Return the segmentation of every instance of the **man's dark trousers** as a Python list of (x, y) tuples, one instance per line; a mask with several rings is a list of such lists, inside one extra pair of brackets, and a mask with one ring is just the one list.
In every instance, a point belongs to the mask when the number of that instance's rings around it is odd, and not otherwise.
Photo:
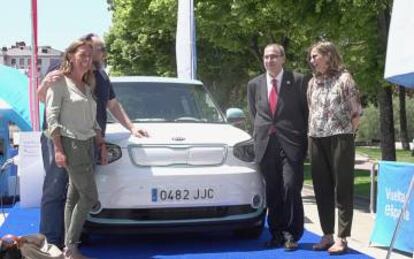
[(260, 164), (260, 168), (266, 182), (266, 195), (268, 211), (268, 224), (272, 235), (276, 237), (280, 237), (286, 240), (293, 240), (298, 241), (302, 236), (304, 229), (304, 216), (301, 192), (303, 185), (303, 161), (290, 161), (281, 147), (274, 132), (270, 136), (267, 148), (263, 158)]
[(40, 217), (41, 217), (40, 224), (40, 232), (46, 236), (48, 243), (54, 244), (60, 248), (64, 247), (64, 210), (67, 192), (68, 178), (67, 172), (62, 168), (57, 167), (54, 157), (54, 148), (52, 140), (42, 134), (41, 139), (41, 144), (45, 174), (41, 204)]

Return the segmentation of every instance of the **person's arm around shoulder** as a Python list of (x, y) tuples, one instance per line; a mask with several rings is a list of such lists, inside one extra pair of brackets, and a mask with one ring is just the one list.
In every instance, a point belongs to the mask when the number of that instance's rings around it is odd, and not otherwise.
[(146, 130), (137, 128), (131, 121), (119, 102), (118, 102), (116, 98), (114, 98), (110, 100), (109, 99), (107, 107), (108, 109), (115, 118), (127, 129), (136, 137), (149, 137), (149, 135), (147, 131)]
[(47, 91), (50, 87), (52, 85), (63, 77), (63, 73), (59, 70), (56, 70), (49, 72), (42, 81), (37, 90), (37, 94), (40, 102), (45, 102), (46, 98), (46, 95)]

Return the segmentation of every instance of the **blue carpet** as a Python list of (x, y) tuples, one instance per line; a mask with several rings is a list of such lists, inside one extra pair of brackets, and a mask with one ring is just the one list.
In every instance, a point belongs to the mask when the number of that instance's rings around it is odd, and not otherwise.
[[(311, 247), (313, 243), (318, 242), (320, 237), (310, 232), (306, 231), (300, 241), (298, 250), (294, 252), (285, 252), (282, 248), (267, 250), (263, 248), (263, 243), (270, 238), (268, 231), (264, 231), (261, 237), (257, 240), (253, 240), (238, 238), (229, 233), (197, 233), (150, 235), (92, 235), (87, 243), (80, 248), (86, 255), (100, 259), (107, 259), (152, 258), (158, 259), (183, 258), (187, 259), (224, 258), (292, 258), (331, 258), (327, 252), (320, 252), (312, 251)], [(39, 218), (39, 209), (23, 209), (16, 206), (14, 208), (5, 210), (9, 214), (5, 222), (0, 228), (0, 236), (9, 233), (16, 235), (22, 235), (38, 232)], [(355, 250), (351, 250), (347, 254), (339, 256), (341, 258), (372, 258)], [(0, 217), (4, 216), (0, 212)]]

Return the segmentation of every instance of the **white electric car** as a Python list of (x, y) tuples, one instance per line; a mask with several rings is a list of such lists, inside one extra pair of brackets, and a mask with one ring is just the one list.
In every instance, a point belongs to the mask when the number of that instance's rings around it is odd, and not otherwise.
[(146, 129), (151, 137), (139, 138), (133, 136), (115, 121), (108, 123), (106, 139), (110, 157), (108, 166), (97, 166), (96, 179), (99, 196), (99, 203), (89, 215), (85, 227), (85, 233), (104, 232), (138, 233), (151, 232), (220, 230), (225, 229), (253, 237), (258, 237), (263, 229), (265, 214), (265, 200), (264, 181), (254, 162), (253, 143), (250, 134), (228, 123), (243, 118), (244, 114), (240, 109), (228, 109), (226, 118), (215, 104), (207, 90), (200, 81), (157, 77), (116, 77), (111, 79), (118, 99), (131, 119), (138, 127)]

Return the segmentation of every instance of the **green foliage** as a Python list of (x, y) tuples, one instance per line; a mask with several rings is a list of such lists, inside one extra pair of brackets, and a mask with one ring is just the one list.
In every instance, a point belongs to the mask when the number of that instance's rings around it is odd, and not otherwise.
[[(379, 111), (377, 107), (371, 103), (365, 107), (363, 111), (363, 115), (361, 119), (360, 125), (356, 140), (359, 141), (366, 141), (379, 140), (380, 138), (379, 115)], [(406, 97), (406, 106), (408, 139), (411, 141), (414, 137), (414, 102), (413, 97)], [(393, 99), (394, 124), (395, 132), (395, 137), (396, 141), (400, 141), (400, 126), (399, 105), (398, 96), (394, 96)]]
[[(407, 125), (408, 141), (412, 141), (414, 137), (414, 102), (413, 98), (406, 97), (406, 107), (407, 121)], [(395, 137), (399, 142), (400, 138), (400, 126), (399, 105), (399, 101), (398, 96), (397, 96), (393, 98), (393, 107), (394, 117), (395, 133)]]
[(155, 1), (145, 0), (136, 1), (130, 0), (113, 0), (113, 26), (106, 37), (106, 41), (109, 48), (108, 62), (115, 73), (134, 75), (152, 75), (175, 76), (172, 68), (175, 63), (175, 45), (174, 41), (176, 10), (176, 1), (170, 0)]
[(356, 140), (359, 141), (365, 141), (369, 142), (375, 140), (380, 140), (379, 113), (378, 108), (371, 103), (363, 109), (363, 116), (361, 117), (359, 129), (358, 131)]
[[(380, 148), (378, 147), (357, 147), (356, 150), (357, 153), (363, 155), (367, 156), (371, 159), (373, 160), (377, 160), (377, 161), (382, 159), (382, 153)], [(411, 155), (411, 151), (403, 150), (399, 149), (397, 150), (396, 151), (397, 161), (401, 162), (414, 163), (414, 156)]]
[[(378, 31), (377, 14), (390, 5), (391, 0), (375, 0), (371, 1), (357, 0), (317, 0), (313, 1), (303, 0), (236, 0), (230, 1), (212, 0), (194, 1), (196, 19), (198, 78), (204, 82), (216, 98), (223, 109), (232, 106), (246, 107), (245, 87), (249, 79), (263, 72), (262, 53), (264, 46), (271, 42), (278, 42), (285, 46), (287, 61), (286, 67), (306, 73), (310, 72), (306, 60), (307, 50), (311, 44), (320, 39), (327, 39), (337, 43), (347, 66), (354, 76), (365, 99), (375, 100), (379, 82), (384, 82), (382, 78), (385, 56), (385, 51), (381, 48)], [(113, 11), (113, 26), (106, 38), (109, 49), (109, 64), (115, 74), (176, 76), (175, 57), (175, 44), (177, 0), (106, 0)]]

